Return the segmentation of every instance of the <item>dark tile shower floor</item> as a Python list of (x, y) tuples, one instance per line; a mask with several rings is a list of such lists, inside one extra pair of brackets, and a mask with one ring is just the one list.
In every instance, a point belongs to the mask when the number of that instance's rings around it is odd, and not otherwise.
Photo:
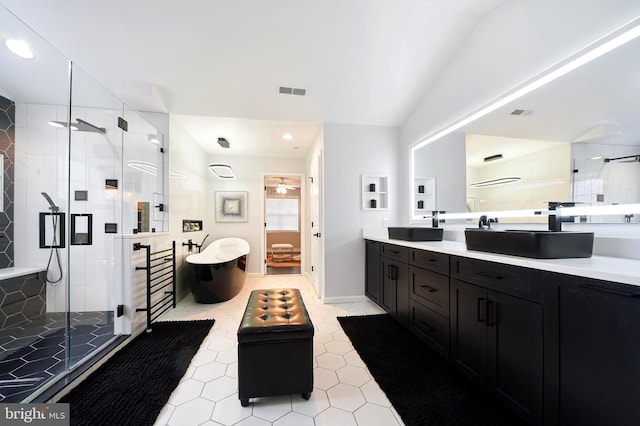
[(71, 327), (71, 343), (70, 354), (65, 350), (66, 345), (65, 324), (66, 313), (45, 313), (11, 327), (0, 330), (0, 402), (5, 403), (22, 401), (50, 379), (65, 370), (65, 358), (70, 355), (72, 366), (90, 353), (109, 341), (114, 335), (113, 312), (97, 312), (74, 312), (70, 313)]

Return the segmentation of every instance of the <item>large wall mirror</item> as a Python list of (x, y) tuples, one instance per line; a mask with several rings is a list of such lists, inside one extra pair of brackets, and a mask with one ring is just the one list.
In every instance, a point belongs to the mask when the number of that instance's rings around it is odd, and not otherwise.
[[(546, 209), (549, 201), (574, 202), (578, 205), (591, 206), (640, 203), (640, 41), (639, 37), (459, 129), (416, 150), (411, 156), (414, 179), (419, 176), (432, 176), (446, 189), (446, 198), (441, 199), (442, 190), (437, 191), (435, 209), (450, 212), (474, 212), (534, 209)], [(609, 223), (640, 222), (640, 214), (621, 214), (602, 216), (581, 216), (574, 220), (585, 223)], [(458, 181), (462, 172), (466, 175), (464, 186), (453, 177), (433, 168), (433, 162), (443, 163), (443, 158), (435, 159), (436, 152), (446, 156), (447, 170), (456, 170)], [(546, 222), (546, 217), (502, 218), (500, 222)], [(414, 207), (412, 217), (417, 221), (420, 217)]]

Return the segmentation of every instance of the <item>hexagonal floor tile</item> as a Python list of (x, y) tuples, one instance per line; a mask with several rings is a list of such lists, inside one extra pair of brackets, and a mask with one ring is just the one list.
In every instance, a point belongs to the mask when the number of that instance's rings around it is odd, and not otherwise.
[(359, 387), (373, 379), (369, 374), (364, 368), (351, 366), (348, 365), (337, 370), (336, 373), (341, 383), (343, 383), (358, 387)]
[(237, 394), (238, 383), (237, 379), (226, 376), (222, 376), (205, 384), (201, 394), (201, 396), (213, 401), (218, 401), (232, 395)]
[(352, 412), (366, 403), (363, 395), (359, 388), (342, 383), (340, 383), (327, 391), (327, 393), (331, 406)]
[(314, 418), (315, 426), (358, 426), (354, 416), (351, 412), (349, 412), (333, 407), (329, 408)]
[(319, 366), (325, 368), (332, 370), (336, 370), (341, 367), (346, 365), (346, 362), (342, 356), (340, 355), (329, 353), (325, 353), (316, 357)]

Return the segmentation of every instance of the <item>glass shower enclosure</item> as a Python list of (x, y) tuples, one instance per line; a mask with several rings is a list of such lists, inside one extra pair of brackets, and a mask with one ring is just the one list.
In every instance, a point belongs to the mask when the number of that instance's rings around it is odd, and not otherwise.
[(32, 58), (22, 57), (0, 45), (0, 148), (3, 170), (0, 186), (3, 190), (0, 205), (0, 402), (43, 401), (63, 383), (82, 371), (131, 332), (126, 318), (132, 307), (124, 304), (126, 290), (122, 284), (122, 259), (118, 258), (122, 234), (168, 230), (168, 217), (157, 206), (163, 203), (167, 187), (164, 135), (140, 113), (130, 108), (78, 66), (66, 58), (0, 5), (0, 30), (3, 40), (20, 40), (28, 44), (32, 52)]

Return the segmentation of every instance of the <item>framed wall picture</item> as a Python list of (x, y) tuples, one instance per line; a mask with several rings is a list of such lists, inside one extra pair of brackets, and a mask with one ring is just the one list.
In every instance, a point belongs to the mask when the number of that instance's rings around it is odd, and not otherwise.
[(216, 222), (247, 222), (248, 192), (244, 191), (233, 192), (231, 191), (218, 191), (215, 193), (216, 205)]

